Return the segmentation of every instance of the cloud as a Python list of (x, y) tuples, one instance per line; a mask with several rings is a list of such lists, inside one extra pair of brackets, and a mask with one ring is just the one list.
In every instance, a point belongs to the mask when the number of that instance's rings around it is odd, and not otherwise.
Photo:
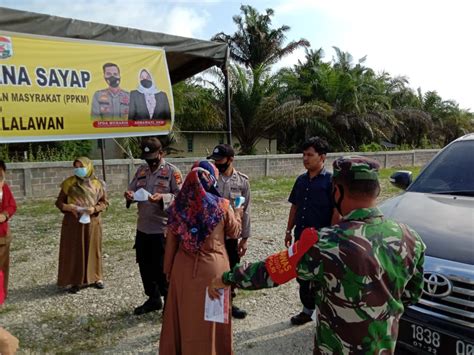
[(169, 28), (168, 33), (188, 37), (202, 37), (202, 31), (205, 26), (207, 21), (209, 17), (208, 13), (204, 11), (197, 12), (183, 7), (174, 7), (170, 12), (167, 19), (167, 28)]
[(22, 2), (4, 1), (2, 6), (43, 13), (89, 21), (129, 27), (190, 37), (204, 37), (203, 30), (209, 18), (209, 13), (205, 10), (186, 6), (183, 1), (175, 2), (170, 1), (152, 2), (145, 0), (124, 1), (120, 0), (109, 0), (105, 2), (93, 1), (74, 1), (65, 6), (63, 2), (51, 1), (47, 5), (42, 1), (30, 1), (26, 4)]

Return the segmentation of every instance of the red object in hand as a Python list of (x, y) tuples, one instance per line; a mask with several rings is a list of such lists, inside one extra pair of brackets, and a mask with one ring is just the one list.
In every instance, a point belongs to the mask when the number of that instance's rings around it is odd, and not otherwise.
[(303, 256), (318, 240), (318, 235), (315, 228), (305, 228), (303, 231), (299, 240), (290, 246), (288, 249), (272, 255), (266, 259), (265, 264), (267, 270), (271, 278), (275, 283), (280, 284), (286, 283), (297, 276), (296, 272), (296, 268), (299, 261)]

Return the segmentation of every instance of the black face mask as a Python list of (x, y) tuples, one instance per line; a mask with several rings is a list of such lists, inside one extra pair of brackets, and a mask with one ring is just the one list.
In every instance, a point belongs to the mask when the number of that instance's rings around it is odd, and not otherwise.
[(221, 174), (225, 173), (229, 167), (230, 166), (230, 162), (229, 161), (223, 164), (215, 164), (216, 167)]
[(111, 76), (113, 77), (106, 78), (106, 82), (112, 87), (115, 88), (119, 86), (120, 82), (120, 78), (119, 77)]
[(337, 202), (335, 198), (336, 192), (336, 188), (334, 187), (332, 192), (332, 196), (334, 205), (341, 216), (342, 216), (342, 208), (341, 210), (342, 201), (344, 197), (344, 188), (342, 185), (338, 184), (337, 186), (338, 186), (340, 194), (338, 201)]
[(150, 167), (154, 166), (159, 164), (161, 159), (159, 158), (156, 158), (152, 159), (145, 159), (145, 160)]
[(147, 79), (144, 79), (140, 81), (141, 85), (145, 88), (150, 88), (152, 85), (152, 81)]

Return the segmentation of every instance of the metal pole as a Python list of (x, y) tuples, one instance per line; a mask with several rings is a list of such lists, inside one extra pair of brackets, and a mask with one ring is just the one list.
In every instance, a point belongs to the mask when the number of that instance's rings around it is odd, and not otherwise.
[(232, 126), (231, 117), (230, 96), (230, 90), (228, 72), (227, 67), (226, 67), (222, 69), (223, 71), (225, 82), (225, 107), (226, 111), (227, 139), (227, 143), (232, 146)]
[(101, 149), (101, 153), (102, 167), (103, 181), (106, 182), (105, 162), (104, 154), (105, 140), (100, 138), (99, 143)]

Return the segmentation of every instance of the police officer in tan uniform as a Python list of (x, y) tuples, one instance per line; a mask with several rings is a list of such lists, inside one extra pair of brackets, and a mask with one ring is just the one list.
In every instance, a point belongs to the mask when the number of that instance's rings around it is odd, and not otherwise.
[(141, 143), (142, 159), (146, 160), (147, 164), (141, 165), (129, 185), (124, 195), (128, 205), (139, 198), (140, 193), (136, 193), (139, 189), (144, 189), (150, 194), (145, 201), (138, 201), (138, 216), (136, 237), (134, 247), (136, 251), (136, 260), (139, 265), (140, 272), (145, 292), (149, 299), (142, 305), (134, 309), (134, 314), (139, 315), (161, 309), (163, 305), (161, 296), (166, 300), (168, 285), (163, 269), (163, 265), (165, 238), (164, 234), (167, 222), (167, 209), (182, 186), (182, 175), (178, 168), (164, 160), (161, 142), (155, 137), (143, 138)]
[(125, 91), (120, 88), (120, 69), (115, 63), (104, 63), (103, 68), (104, 78), (109, 87), (95, 92), (92, 102), (92, 110), (91, 114), (93, 119), (118, 120), (128, 120), (130, 95), (129, 92)]
[[(233, 163), (235, 154), (234, 150), (229, 144), (219, 144), (214, 149), (212, 153), (207, 159), (211, 159), (215, 161), (215, 165), (218, 169), (220, 173), (217, 186), (217, 190), (221, 196), (229, 200), (233, 204), (236, 197), (241, 196), (245, 197), (245, 201), (243, 209), (242, 224), (242, 230), (240, 240), (227, 238), (225, 241), (231, 269), (240, 262), (240, 258), (244, 256), (247, 250), (247, 241), (251, 234), (250, 211), (250, 188), (248, 176), (238, 171), (233, 167)], [(246, 318), (247, 312), (233, 305), (232, 308), (232, 316), (241, 319)], [(235, 298), (235, 290), (232, 290), (232, 297)]]

